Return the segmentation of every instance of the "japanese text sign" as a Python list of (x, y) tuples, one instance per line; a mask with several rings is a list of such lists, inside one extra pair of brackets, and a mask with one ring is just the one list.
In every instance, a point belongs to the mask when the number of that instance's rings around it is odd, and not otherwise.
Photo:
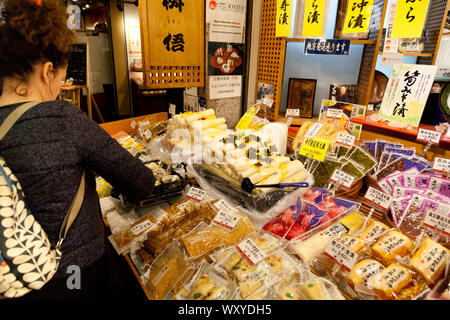
[(301, 146), (300, 153), (299, 151), (300, 155), (301, 155), (315, 159), (315, 160), (324, 161), (330, 142), (330, 141), (322, 139), (316, 138), (305, 138)]
[(277, 0), (276, 26), (276, 37), (290, 37), (291, 33), (292, 0)]
[(389, 79), (379, 113), (380, 117), (386, 120), (396, 121), (416, 127), (419, 125), (422, 114), (432, 86), (437, 68), (437, 66), (427, 65), (403, 64), (396, 64)]
[(427, 13), (428, 8), (430, 0), (398, 0), (391, 36), (391, 38), (418, 38), (422, 36), (422, 32)]
[(326, 0), (306, 0), (305, 5), (303, 23), (303, 36), (308, 37), (316, 37), (322, 35), (324, 19)]
[(305, 55), (322, 54), (335, 55), (348, 55), (350, 47), (350, 40), (330, 39), (325, 40), (321, 39), (305, 39), (305, 43), (304, 52)]
[(373, 5), (374, 0), (350, 0), (348, 4), (347, 12), (343, 30), (343, 34), (355, 33), (366, 32), (369, 30), (369, 26), (372, 13)]

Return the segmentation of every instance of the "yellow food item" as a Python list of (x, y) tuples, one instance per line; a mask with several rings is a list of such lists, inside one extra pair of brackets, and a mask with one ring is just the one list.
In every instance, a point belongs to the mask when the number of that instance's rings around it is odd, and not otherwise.
[(367, 285), (369, 280), (374, 276), (384, 270), (384, 266), (376, 260), (372, 259), (365, 259), (355, 264), (351, 272), (350, 279), (353, 285)]
[(393, 263), (386, 268), (370, 280), (370, 284), (376, 293), (383, 299), (396, 299), (397, 295), (400, 291), (411, 283), (412, 277), (411, 270), (397, 263)]
[(249, 265), (246, 261), (242, 259), (236, 265), (232, 267), (232, 274), (240, 281), (244, 281), (248, 279), (249, 279), (250, 275), (255, 271), (256, 267), (254, 266)]
[(157, 268), (152, 267), (149, 278), (147, 282), (148, 287), (151, 295), (155, 300), (159, 300), (163, 299), (170, 289), (172, 285), (176, 282), (177, 278), (179, 275), (180, 271), (183, 267), (178, 259), (174, 258), (170, 258), (161, 268)]
[(432, 284), (436, 282), (441, 275), (444, 270), (447, 263), (450, 257), (449, 250), (438, 243), (434, 241), (428, 237), (425, 237), (422, 244), (417, 251), (412, 257), (410, 262), (413, 269), (419, 273), (425, 278), (428, 283)]
[(295, 288), (291, 286), (287, 285), (282, 285), (278, 291), (278, 295), (281, 300), (300, 300), (300, 298)]
[(236, 253), (232, 253), (231, 256), (226, 259), (226, 260), (223, 264), (224, 269), (229, 273), (233, 273), (232, 272), (233, 267), (237, 265), (241, 260), (241, 258), (240, 254)]
[(395, 257), (398, 255), (402, 257), (408, 254), (414, 247), (414, 243), (405, 235), (399, 231), (395, 230), (389, 232), (377, 241), (371, 248), (375, 256), (379, 258), (386, 264), (388, 264), (395, 261)]
[(263, 281), (262, 280), (256, 281), (258, 280), (246, 280), (248, 281), (243, 281), (239, 282), (240, 293), (242, 298), (245, 299), (249, 297), (251, 295), (259, 288), (263, 285)]
[(339, 239), (339, 242), (343, 244), (354, 252), (356, 253), (363, 249), (365, 245), (365, 242), (358, 238), (353, 236), (345, 235)]
[(339, 220), (337, 221), (340, 223), (344, 225), (349, 229), (348, 234), (352, 235), (353, 234), (357, 231), (361, 229), (364, 224), (365, 219), (363, 218), (357, 209), (352, 209), (348, 214)]
[(266, 260), (271, 266), (274, 271), (280, 275), (281, 275), (283, 268), (283, 262), (282, 258), (281, 258), (274, 255), (267, 257)]
[(366, 227), (358, 236), (358, 238), (370, 243), (372, 242), (381, 236), (388, 230), (389, 230), (389, 227), (382, 223), (374, 220), (370, 219)]
[(193, 287), (189, 295), (188, 300), (204, 300), (212, 290), (213, 290), (215, 286), (215, 282), (209, 278), (207, 274), (203, 274), (202, 276)]
[(323, 288), (323, 284), (320, 282), (312, 281), (314, 282), (310, 282), (300, 285), (300, 292), (306, 297), (311, 300), (325, 300), (325, 294)]
[(182, 238), (182, 242), (183, 242), (189, 257), (197, 257), (202, 255), (214, 249), (220, 245), (220, 240), (218, 235), (209, 228), (207, 228), (202, 230), (192, 233)]
[(243, 216), (239, 216), (239, 220), (238, 220), (234, 229), (230, 231), (225, 229), (221, 227), (211, 226), (212, 232), (216, 233), (218, 237), (222, 242), (225, 247), (233, 245), (237, 243), (246, 237), (246, 236), (254, 231), (253, 225), (250, 219), (245, 215), (241, 215)]
[(216, 288), (211, 291), (206, 299), (207, 300), (224, 300), (228, 298), (231, 292), (229, 288), (222, 286)]

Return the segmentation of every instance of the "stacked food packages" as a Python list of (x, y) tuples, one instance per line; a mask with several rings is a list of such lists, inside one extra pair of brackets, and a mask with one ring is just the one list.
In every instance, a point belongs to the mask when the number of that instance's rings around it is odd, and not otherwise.
[(333, 146), (338, 137), (339, 133), (349, 134), (347, 130), (341, 129), (337, 126), (326, 121), (312, 122), (314, 121), (306, 121), (300, 128), (295, 137), (292, 143), (293, 150), (297, 150), (305, 138), (308, 137), (312, 138), (313, 137), (319, 138), (330, 141)]
[(174, 115), (167, 123), (167, 137), (170, 147), (178, 146), (181, 148), (190, 148), (195, 144), (200, 144), (206, 146), (212, 143), (224, 135), (227, 129), (227, 126), (224, 118), (217, 118), (213, 109), (207, 109), (207, 110), (194, 113), (190, 112)]
[(148, 144), (151, 140), (156, 138), (162, 135), (167, 132), (168, 121), (157, 121), (153, 118), (148, 117), (144, 117), (141, 121), (132, 121), (130, 124), (130, 135), (134, 138), (144, 143), (144, 144)]

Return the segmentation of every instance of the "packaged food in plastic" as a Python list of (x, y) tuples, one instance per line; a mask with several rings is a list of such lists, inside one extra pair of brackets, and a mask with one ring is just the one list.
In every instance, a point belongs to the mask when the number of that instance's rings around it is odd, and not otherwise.
[(381, 260), (385, 264), (389, 264), (396, 261), (396, 256), (403, 257), (411, 253), (415, 245), (413, 241), (408, 237), (404, 234), (398, 230), (391, 230), (383, 236), (370, 247), (374, 255)]
[(112, 235), (117, 245), (121, 248), (125, 246), (129, 243), (135, 238), (142, 234), (142, 233), (147, 232), (153, 231), (157, 232), (161, 230), (162, 226), (156, 222), (154, 218), (150, 216), (146, 216), (133, 223), (133, 224), (121, 231)]
[(236, 286), (233, 281), (229, 278), (224, 277), (216, 272), (206, 261), (202, 261), (198, 266), (197, 264), (195, 273), (189, 278), (187, 280), (175, 294), (175, 299), (180, 300), (227, 300), (231, 298), (236, 290)]
[(356, 236), (359, 238), (363, 240), (368, 243), (372, 243), (389, 230), (390, 228), (386, 225), (378, 221), (371, 219), (370, 218), (367, 222), (366, 227)]
[(340, 219), (335, 223), (323, 230), (319, 231), (306, 240), (299, 239), (297, 240), (292, 240), (289, 246), (301, 259), (306, 264), (310, 263), (316, 258), (323, 253), (325, 249), (332, 240), (337, 239), (343, 235), (348, 233), (348, 234), (352, 235), (362, 227), (364, 223), (364, 219), (356, 209), (352, 209), (347, 215)]
[(449, 263), (450, 259), (450, 252), (448, 249), (426, 236), (425, 236), (421, 244), (421, 245), (411, 258), (410, 261), (412, 268), (423, 276), (430, 285), (436, 283), (439, 278), (443, 273), (447, 264)]
[(182, 278), (189, 267), (189, 263), (185, 261), (186, 257), (182, 245), (177, 241), (173, 241), (157, 258), (145, 274), (142, 279), (145, 284), (152, 299), (159, 300), (163, 300), (175, 284)]
[(192, 259), (198, 258), (222, 245), (218, 234), (208, 225), (202, 222), (189, 233), (181, 237), (181, 240), (185, 246), (186, 252), (189, 258)]

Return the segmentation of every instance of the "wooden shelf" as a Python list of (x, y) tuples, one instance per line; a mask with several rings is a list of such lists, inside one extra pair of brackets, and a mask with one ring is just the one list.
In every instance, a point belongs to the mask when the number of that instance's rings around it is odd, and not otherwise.
[[(400, 53), (402, 54), (405, 56), (409, 56), (426, 57), (431, 57), (434, 55), (430, 53), (418, 53), (408, 52), (406, 53)], [(378, 55), (382, 55), (383, 53), (384, 52), (380, 51), (379, 50)], [(401, 52), (397, 52), (399, 53)]]
[[(375, 121), (368, 119), (366, 115), (364, 118), (351, 118), (350, 121), (356, 123), (387, 130), (394, 132), (405, 134), (412, 136), (417, 136), (418, 132), (419, 129), (413, 130), (404, 129), (395, 127), (389, 126), (387, 122)], [(419, 124), (419, 128), (421, 128), (435, 131), (435, 127), (431, 125), (423, 124)], [(450, 143), (450, 139), (446, 139), (444, 133), (441, 137), (440, 141), (446, 143)]]
[[(376, 44), (376, 40), (363, 40), (353, 39), (349, 39), (352, 45), (353, 44)], [(304, 42), (305, 40), (305, 38), (283, 38), (285, 41), (290, 42)], [(333, 39), (336, 40), (347, 40), (345, 39)], [(329, 40), (331, 39), (326, 39)]]

